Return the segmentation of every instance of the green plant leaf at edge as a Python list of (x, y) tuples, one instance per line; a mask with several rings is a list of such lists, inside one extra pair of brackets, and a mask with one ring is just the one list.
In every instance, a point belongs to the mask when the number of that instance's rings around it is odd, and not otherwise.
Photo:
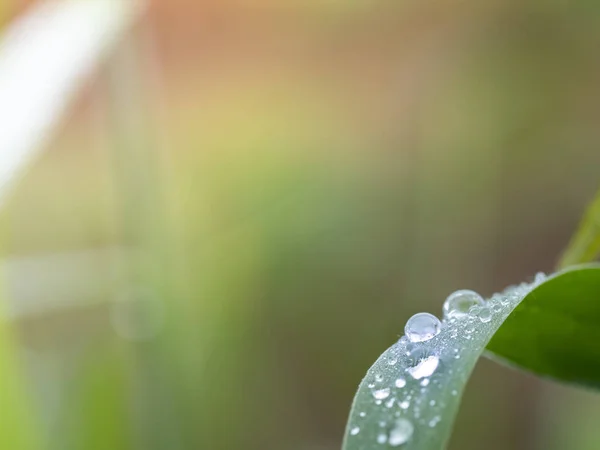
[[(567, 350), (577, 343), (572, 337), (563, 343), (552, 364), (552, 347), (557, 341), (549, 340), (547, 346), (531, 343), (525, 345), (522, 340), (535, 337), (533, 330), (539, 324), (544, 336), (549, 332), (549, 325), (530, 315), (537, 314), (543, 315), (538, 306), (547, 295), (554, 304), (562, 295), (564, 306), (547, 314), (563, 314), (566, 321), (569, 316), (565, 312), (571, 302), (580, 304), (574, 297), (582, 294), (585, 288), (577, 287), (580, 282), (595, 289), (582, 297), (590, 298), (595, 290), (600, 297), (600, 266), (588, 265), (561, 272), (545, 280), (539, 279), (533, 283), (510, 287), (500, 294), (494, 294), (486, 303), (484, 310), (464, 318), (443, 321), (440, 333), (428, 341), (414, 343), (402, 338), (383, 353), (368, 371), (355, 396), (344, 436), (343, 450), (364, 450), (394, 448), (405, 450), (437, 450), (446, 448), (464, 388), (478, 359), (497, 332), (501, 341), (491, 347), (504, 360), (541, 374), (587, 385), (595, 385), (585, 371), (590, 363), (588, 355), (581, 355), (583, 362), (573, 363), (572, 358), (566, 362)], [(541, 352), (546, 357), (531, 360), (532, 364), (518, 351), (522, 348)], [(556, 367), (561, 361), (563, 365), (571, 361), (569, 372), (561, 374)], [(570, 325), (561, 332), (563, 340), (574, 327)], [(594, 370), (600, 367), (598, 356), (593, 366)], [(589, 330), (593, 319), (588, 317), (586, 323)], [(512, 319), (512, 312), (517, 308), (520, 312)], [(600, 301), (595, 309), (600, 317)], [(593, 346), (597, 339), (589, 341), (587, 345)], [(595, 332), (600, 336), (600, 326)]]
[(507, 318), (488, 344), (486, 355), (510, 364), (559, 381), (600, 389), (600, 265), (592, 264), (566, 270), (558, 273), (531, 291)]

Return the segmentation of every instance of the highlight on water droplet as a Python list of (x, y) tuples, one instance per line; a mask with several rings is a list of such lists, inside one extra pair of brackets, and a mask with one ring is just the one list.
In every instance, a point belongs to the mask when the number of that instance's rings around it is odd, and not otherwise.
[(380, 389), (373, 391), (373, 397), (377, 400), (382, 400), (387, 398), (390, 394), (390, 388), (382, 388), (384, 389)]
[(403, 388), (405, 385), (406, 387), (406, 380), (403, 378), (399, 378), (395, 380), (395, 386), (398, 388)]
[(394, 447), (399, 446), (408, 442), (411, 438), (414, 431), (414, 426), (409, 420), (402, 418), (396, 420), (395, 424), (389, 434), (388, 443), (389, 445)]
[(470, 290), (459, 290), (449, 295), (443, 304), (443, 311), (444, 317), (449, 319), (456, 318), (462, 318), (467, 317), (471, 308), (476, 305), (484, 305), (484, 300), (477, 292)]
[(440, 333), (442, 325), (439, 319), (433, 315), (428, 313), (417, 313), (408, 320), (405, 326), (405, 334), (410, 342), (423, 342), (431, 339)]
[(360, 429), (358, 426), (356, 426), (354, 427), (350, 430), (350, 434), (353, 436), (357, 435), (358, 433), (359, 435)]
[(384, 444), (387, 442), (387, 438), (386, 434), (383, 433), (379, 433), (377, 437), (377, 443), (380, 444)]

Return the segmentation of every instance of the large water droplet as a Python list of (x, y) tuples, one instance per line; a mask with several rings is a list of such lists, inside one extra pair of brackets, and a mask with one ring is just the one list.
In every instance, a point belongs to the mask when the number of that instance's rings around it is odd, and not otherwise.
[(373, 397), (378, 400), (382, 400), (386, 398), (390, 395), (390, 388), (383, 388), (385, 389), (381, 389), (373, 391)]
[(427, 313), (417, 313), (408, 320), (405, 326), (405, 333), (408, 339), (412, 342), (423, 342), (431, 339), (441, 332), (441, 323), (439, 319), (431, 314)]
[(401, 418), (396, 420), (394, 428), (390, 431), (389, 435), (388, 444), (394, 447), (404, 444), (410, 440), (414, 431), (414, 426), (410, 421), (406, 419)]
[(451, 294), (444, 303), (443, 308), (444, 317), (449, 318), (459, 318), (466, 317), (469, 313), (470, 308), (476, 305), (484, 305), (484, 299), (477, 293), (471, 290), (460, 290)]

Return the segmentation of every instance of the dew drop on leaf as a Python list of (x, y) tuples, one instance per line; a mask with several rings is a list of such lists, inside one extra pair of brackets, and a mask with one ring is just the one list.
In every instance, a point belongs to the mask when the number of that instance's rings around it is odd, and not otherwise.
[(411, 366), (406, 369), (406, 370), (413, 378), (418, 379), (429, 377), (435, 372), (439, 364), (439, 357), (433, 354), (429, 354), (425, 349), (419, 349), (418, 350), (411, 352), (410, 360)]
[(487, 323), (491, 321), (492, 317), (492, 311), (487, 307), (481, 307), (478, 313), (479, 320), (483, 323)]
[(449, 319), (456, 318), (465, 318), (469, 313), (470, 308), (476, 305), (484, 305), (484, 299), (477, 293), (471, 290), (460, 290), (451, 294), (444, 303), (443, 308), (444, 317)]
[(403, 378), (399, 378), (395, 380), (395, 386), (398, 388), (403, 388), (405, 385), (406, 387), (406, 380)]
[(390, 388), (384, 388), (382, 389), (381, 389), (373, 391), (373, 397), (378, 400), (382, 400), (386, 398), (390, 395)]
[(358, 427), (354, 427), (350, 430), (350, 434), (353, 436), (354, 436), (358, 434), (359, 434), (360, 430), (360, 428)]
[(433, 315), (428, 313), (417, 313), (408, 320), (405, 326), (405, 333), (408, 339), (412, 342), (419, 342), (428, 341), (440, 333), (442, 325), (439, 319)]
[(404, 444), (410, 440), (414, 431), (414, 426), (410, 421), (406, 419), (401, 418), (396, 421), (394, 427), (390, 432), (388, 441), (389, 445), (395, 447)]

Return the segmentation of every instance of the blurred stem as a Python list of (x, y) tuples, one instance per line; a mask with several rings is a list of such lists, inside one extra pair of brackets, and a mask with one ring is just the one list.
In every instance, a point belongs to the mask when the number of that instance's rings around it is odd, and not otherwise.
[(599, 190), (594, 199), (589, 206), (582, 219), (577, 230), (571, 239), (558, 264), (558, 269), (562, 269), (572, 265), (591, 262), (595, 260), (600, 252), (600, 192)]

